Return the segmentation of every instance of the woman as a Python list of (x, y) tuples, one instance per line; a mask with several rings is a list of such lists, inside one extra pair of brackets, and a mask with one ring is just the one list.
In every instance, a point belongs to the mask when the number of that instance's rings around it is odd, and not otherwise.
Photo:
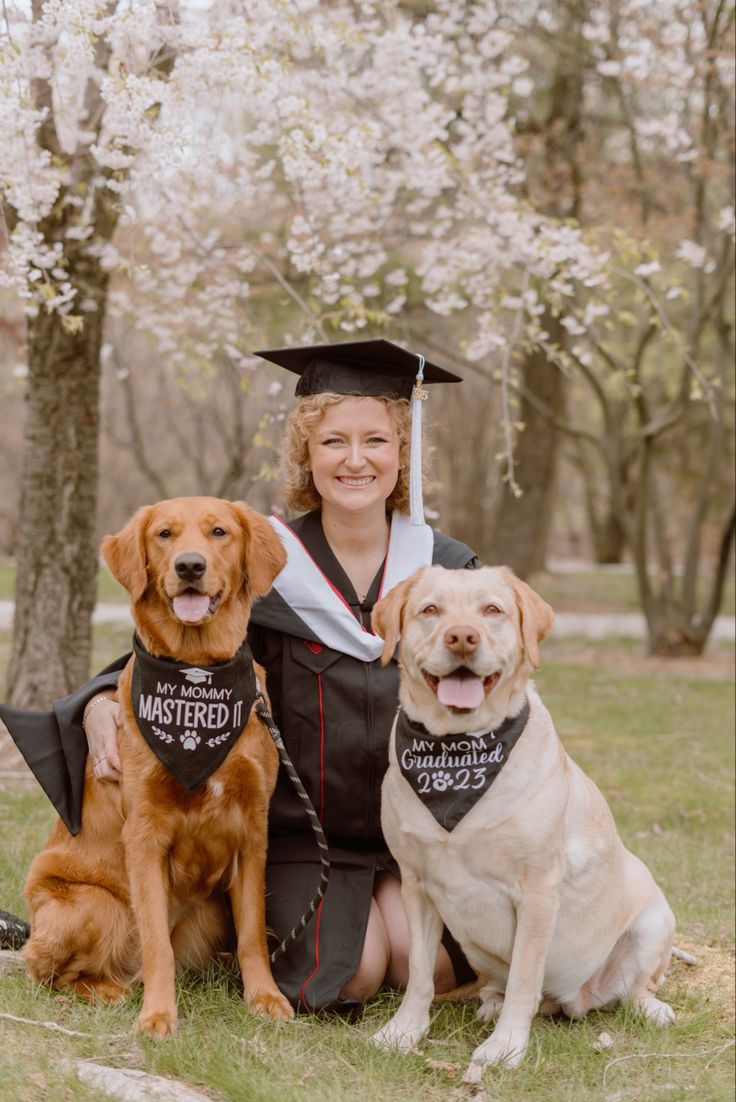
[[(398, 672), (395, 662), (380, 666), (381, 641), (370, 633), (371, 609), (382, 593), (422, 564), (433, 562), (458, 569), (476, 564), (469, 548), (408, 519), (411, 416), (409, 402), (417, 372), (417, 357), (385, 340), (259, 353), (299, 375), (298, 404), (289, 416), (283, 451), (286, 505), (304, 514), (287, 525), (274, 519), (290, 558), (270, 595), (254, 607), (249, 635), (255, 659), (265, 667), (274, 716), (289, 753), (319, 815), (329, 843), (332, 870), (328, 892), (305, 931), (273, 968), (278, 985), (297, 1008), (354, 1008), (385, 985), (404, 987), (408, 976), (408, 935), (396, 865), (385, 847), (380, 828), (380, 786), (386, 766), (388, 739), (397, 702)], [(267, 925), (282, 938), (302, 915), (319, 880), (319, 856), (302, 804), (282, 769), (271, 806), (268, 872)], [(89, 698), (89, 689), (115, 684), (115, 671), (88, 686), (83, 721), (98, 778), (114, 781), (119, 777), (115, 721), (117, 707), (106, 690)], [(471, 975), (459, 949), (447, 935), (436, 963), (437, 990), (447, 990)], [(457, 377), (421, 360), (425, 382), (455, 381)]]

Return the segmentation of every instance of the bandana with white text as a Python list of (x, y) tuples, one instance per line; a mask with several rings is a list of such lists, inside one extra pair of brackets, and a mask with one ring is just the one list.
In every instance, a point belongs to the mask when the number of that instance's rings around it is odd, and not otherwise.
[(401, 708), (398, 713), (395, 736), (395, 750), (401, 772), (421, 801), (445, 830), (451, 831), (487, 791), (508, 759), (510, 753), (525, 728), (529, 714), (528, 700), (519, 714), (506, 720), (496, 729), (487, 733), (455, 734), (439, 737), (430, 735), (424, 726), (410, 720)]
[(172, 771), (186, 788), (191, 789), (203, 783), (222, 763), (245, 727), (256, 695), (256, 683), (252, 654), (246, 642), (232, 659), (212, 665), (198, 666), (166, 658), (155, 658), (144, 649), (138, 637), (134, 635), (133, 646), (135, 657), (132, 680), (132, 702), (134, 715), (145, 741), (161, 762)]

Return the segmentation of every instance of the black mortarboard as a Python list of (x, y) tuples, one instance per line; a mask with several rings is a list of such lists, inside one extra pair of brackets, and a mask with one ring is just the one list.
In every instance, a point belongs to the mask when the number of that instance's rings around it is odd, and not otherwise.
[(385, 338), (368, 340), (265, 350), (259, 350), (256, 354), (300, 376), (295, 393), (299, 397), (329, 392), (350, 396), (409, 399), (412, 403), (412, 429), (410, 449), (410, 512), (412, 524), (425, 524), (422, 489), (422, 413), (422, 400), (428, 396), (422, 384), (438, 382), (461, 382), (460, 377), (426, 360), (423, 355), (409, 351)]
[(348, 395), (410, 399), (417, 376), (425, 383), (462, 381), (460, 377), (386, 339), (367, 340), (289, 348), (261, 350), (254, 353), (300, 376), (295, 392), (298, 397), (326, 392)]

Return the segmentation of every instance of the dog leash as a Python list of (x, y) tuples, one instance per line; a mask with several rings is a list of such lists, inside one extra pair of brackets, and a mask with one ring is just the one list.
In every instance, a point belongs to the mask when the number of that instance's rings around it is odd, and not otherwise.
[(275, 962), (298, 938), (314, 915), (327, 890), (330, 874), (329, 850), (323, 829), (312, 803), (292, 762), (285, 747), (281, 734), (272, 717), (262, 691), (257, 688), (255, 710), (268, 729), (286, 771), (297, 793), (302, 801), (314, 833), (320, 856), (321, 868), (319, 885), (315, 894), (298, 922), (270, 955), (271, 963)]

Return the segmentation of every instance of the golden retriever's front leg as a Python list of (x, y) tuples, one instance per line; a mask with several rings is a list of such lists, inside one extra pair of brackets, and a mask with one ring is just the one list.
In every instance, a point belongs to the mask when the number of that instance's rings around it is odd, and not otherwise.
[(540, 1005), (546, 961), (559, 911), (559, 897), (556, 887), (551, 886), (524, 891), (517, 909), (517, 924), (504, 1000), (496, 1026), (490, 1037), (476, 1048), (464, 1079), (466, 1083), (478, 1082), (486, 1065), (502, 1063), (509, 1067), (516, 1067), (524, 1057), (528, 1044), (532, 1020)]
[(237, 954), (242, 978), (245, 1003), (251, 1012), (276, 1020), (294, 1018), (294, 1011), (273, 980), (267, 949), (265, 923), (265, 870), (266, 822), (264, 817), (261, 841), (249, 839), (248, 849), (238, 856), (236, 875), (229, 892), (237, 938)]
[(126, 858), (132, 903), (140, 938), (142, 954), (142, 973), (144, 988), (143, 1005), (136, 1024), (136, 1031), (158, 1038), (175, 1035), (177, 1031), (177, 1017), (175, 987), (175, 960), (169, 931), (169, 895), (166, 879), (164, 850), (140, 842), (145, 831), (130, 817), (124, 827)]
[(430, 1021), (429, 1011), (434, 994), (434, 972), (444, 924), (433, 902), (420, 885), (418, 879), (405, 867), (402, 871), (402, 897), (408, 921), (410, 941), (409, 976), (406, 993), (398, 1011), (390, 1021), (372, 1036), (371, 1040), (379, 1046), (400, 1048), (408, 1051), (428, 1033)]

